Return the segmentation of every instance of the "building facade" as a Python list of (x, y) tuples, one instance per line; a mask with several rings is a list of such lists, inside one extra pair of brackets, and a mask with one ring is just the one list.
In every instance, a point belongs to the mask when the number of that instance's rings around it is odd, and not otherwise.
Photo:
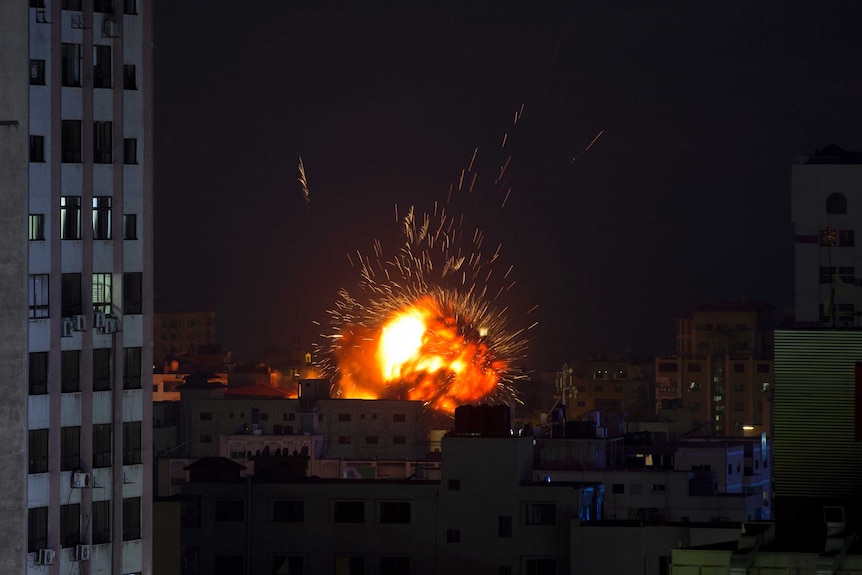
[(3, 311), (4, 321), (3, 369), (8, 378), (3, 405), (17, 413), (0, 432), (15, 453), (3, 462), (19, 460), (22, 465), (7, 465), (0, 486), (14, 507), (25, 493), (23, 509), (0, 514), (0, 530), (8, 547), (0, 555), (0, 573), (151, 573), (151, 450), (143, 446), (151, 445), (152, 285), (152, 12), (147, 0), (35, 0), (0, 3), (2, 96), (1, 121), (0, 193), (11, 214), (2, 227), (3, 253), (13, 255), (10, 268), (4, 261)]

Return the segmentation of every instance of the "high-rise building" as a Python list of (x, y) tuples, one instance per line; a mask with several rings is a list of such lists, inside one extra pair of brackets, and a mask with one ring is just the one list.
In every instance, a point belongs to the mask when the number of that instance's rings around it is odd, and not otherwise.
[(862, 303), (857, 279), (862, 260), (855, 247), (855, 234), (862, 224), (862, 203), (857, 203), (862, 197), (862, 152), (846, 151), (834, 144), (807, 156), (800, 156), (792, 167), (791, 180), (792, 221), (795, 235), (795, 319), (797, 327), (862, 327)]
[(0, 224), (0, 316), (2, 383), (0, 387), (0, 462), (0, 539), (0, 573), (151, 573), (152, 425), (152, 113), (152, 7), (147, 0), (32, 0), (0, 3), (0, 198), (5, 206)]

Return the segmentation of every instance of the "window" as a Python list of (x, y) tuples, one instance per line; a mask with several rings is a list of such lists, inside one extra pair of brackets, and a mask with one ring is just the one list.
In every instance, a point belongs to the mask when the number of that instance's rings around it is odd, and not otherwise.
[(32, 474), (39, 473), (44, 473), (48, 471), (48, 445), (49, 429), (29, 430), (29, 440), (28, 449), (29, 460), (28, 473)]
[(28, 237), (29, 241), (39, 241), (45, 239), (44, 230), (44, 214), (29, 214), (28, 222), (29, 226)]
[(338, 414), (338, 421), (341, 422), (350, 422), (352, 418), (351, 419), (351, 414), (341, 413), (342, 414)]
[(94, 72), (93, 76), (94, 88), (112, 88), (112, 79), (111, 70), (112, 66), (111, 45), (94, 45)]
[(124, 348), (124, 389), (141, 389), (141, 347)]
[(29, 395), (40, 395), (48, 393), (48, 352), (33, 352), (29, 354)]
[(379, 575), (410, 575), (411, 571), (410, 557), (402, 556), (396, 556), (392, 557), (379, 557)]
[(351, 444), (351, 437), (349, 436), (338, 436), (338, 444), (343, 445), (347, 445)]
[(33, 163), (45, 163), (44, 144), (44, 136), (40, 135), (29, 135), (29, 161)]
[(63, 393), (80, 392), (80, 350), (66, 350), (61, 352), (61, 390)]
[(380, 442), (378, 436), (366, 436), (365, 440), (366, 444), (371, 445), (376, 445)]
[(61, 315), (63, 318), (83, 314), (82, 277), (80, 273), (65, 273), (61, 275)]
[(625, 484), (615, 483), (613, 484), (612, 485), (612, 493), (615, 494), (624, 494), (625, 492)]
[(658, 366), (658, 372), (678, 372), (678, 366), (676, 363), (660, 362)]
[(45, 60), (39, 59), (30, 59), (30, 85), (45, 85)]
[(393, 439), (393, 444), (396, 445), (406, 445), (406, 437), (404, 436), (394, 436)]
[(93, 391), (106, 391), (111, 389), (111, 348), (97, 348), (93, 350)]
[(833, 193), (826, 198), (826, 210), (827, 214), (847, 214), (847, 201), (845, 196), (839, 193)]
[(274, 555), (272, 562), (272, 575), (303, 575), (304, 571), (304, 560), (303, 556), (297, 555), (291, 555), (287, 556), (279, 555)]
[(80, 504), (60, 505), (60, 544), (62, 548), (73, 547), (81, 542), (80, 523), (81, 525)]
[(110, 501), (108, 499), (101, 501), (93, 501), (92, 506), (92, 544), (96, 545), (99, 544), (109, 543), (111, 540)]
[(843, 247), (851, 247), (855, 246), (855, 230), (841, 230), (838, 232), (839, 238), (839, 245)]
[(825, 247), (833, 247), (837, 246), (837, 234), (835, 229), (821, 229), (819, 233), (819, 245)]
[(595, 370), (594, 375), (594, 379), (608, 379), (608, 370), (604, 370), (600, 369), (599, 370)]
[(595, 386), (594, 384), (594, 391), (597, 392), (603, 392), (603, 385), (596, 384)]
[(137, 90), (136, 66), (133, 64), (124, 64), (124, 90)]
[(82, 205), (80, 196), (61, 196), (61, 239), (66, 240), (77, 240), (81, 239), (81, 209)]
[(365, 567), (364, 558), (361, 556), (336, 556), (334, 559), (334, 575), (364, 575), (365, 571)]
[(93, 312), (95, 313), (112, 314), (112, 274), (108, 273), (93, 273), (92, 280)]
[(744, 368), (744, 364), (740, 363), (735, 363), (734, 366), (734, 372), (737, 373), (744, 373), (745, 369)]
[(143, 298), (142, 289), (142, 272), (126, 272), (124, 275), (124, 288), (123, 292), (124, 306), (124, 314), (142, 314), (142, 309)]
[(757, 364), (757, 373), (769, 373), (770, 371), (770, 367), (768, 363)]
[(397, 423), (401, 423), (406, 422), (406, 414), (393, 414), (393, 422)]
[(141, 497), (135, 497), (133, 498), (127, 498), (123, 500), (123, 541), (141, 539)]
[(240, 499), (231, 499), (227, 500), (215, 500), (215, 521), (220, 522), (241, 522), (245, 520), (245, 502)]
[(666, 489), (666, 485), (664, 484), (653, 484), (652, 487), (652, 492), (664, 492)]
[(28, 283), (29, 305), (29, 319), (41, 319), (49, 317), (49, 274), (34, 274), (29, 276)]
[(93, 468), (103, 468), (112, 466), (112, 426), (109, 422), (105, 424), (94, 424), (92, 430), (93, 452)]
[(841, 281), (855, 286), (855, 268), (852, 266), (840, 266), (838, 269), (838, 274)]
[(124, 148), (124, 164), (133, 165), (138, 163), (137, 158), (137, 138), (124, 138), (123, 142)]
[(557, 571), (555, 558), (525, 558), (523, 571), (524, 575), (556, 575)]
[(106, 240), (111, 239), (112, 235), (111, 214), (112, 200), (111, 196), (93, 196), (92, 201), (93, 211), (92, 215), (93, 223), (93, 238), (97, 240)]
[(112, 163), (112, 122), (106, 121), (104, 122), (94, 122), (94, 163)]
[(94, 0), (94, 12), (107, 13), (113, 13), (114, 9), (114, 4), (113, 0)]
[(48, 507), (39, 507), (28, 509), (28, 552), (37, 552), (41, 549), (47, 548), (48, 514)]
[(689, 363), (688, 366), (688, 371), (691, 372), (700, 372), (702, 371), (702, 367), (700, 363)]
[(450, 490), (460, 490), (460, 480), (458, 479), (449, 479), (447, 482), (447, 489)]
[(81, 469), (80, 452), (80, 426), (75, 427), (61, 427), (61, 470), (65, 471), (70, 470)]
[(81, 44), (63, 43), (61, 50), (61, 80), (62, 86), (71, 87), (81, 87)]
[(124, 6), (123, 13), (129, 15), (137, 15), (137, 0), (124, 0)]
[(732, 464), (728, 464), (728, 468), (727, 472), (728, 474), (732, 474), (733, 472), (733, 468)]
[(333, 505), (333, 520), (337, 523), (364, 523), (365, 519), (365, 506), (363, 501), (336, 501)]
[(411, 503), (408, 501), (382, 501), (379, 508), (380, 513), (379, 518), (380, 523), (386, 523), (409, 524), (411, 521)]
[(446, 537), (447, 543), (460, 543), (460, 529), (447, 529), (446, 533)]
[(498, 517), (498, 536), (502, 538), (512, 537), (512, 515), (502, 515)]
[(527, 525), (556, 525), (556, 504), (552, 503), (526, 503), (524, 506), (524, 523)]
[(81, 0), (62, 0), (62, 10), (68, 10), (81, 11)]
[(284, 522), (291, 523), (304, 521), (304, 502), (299, 500), (289, 500), (285, 501), (273, 501), (273, 522)]
[(212, 421), (213, 417), (211, 412), (200, 412), (199, 415), (199, 420), (202, 421)]
[(141, 437), (141, 421), (123, 422), (123, 465), (133, 465), (142, 463), (142, 457), (141, 448), (142, 444)]
[(137, 219), (136, 214), (124, 214), (123, 219), (123, 226), (124, 234), (123, 236), (125, 240), (137, 240)]

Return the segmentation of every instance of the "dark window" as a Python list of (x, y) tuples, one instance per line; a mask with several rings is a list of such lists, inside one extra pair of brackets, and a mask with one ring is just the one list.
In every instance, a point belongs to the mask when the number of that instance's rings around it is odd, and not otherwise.
[(102, 122), (94, 122), (94, 163), (112, 163), (112, 122), (108, 121)]
[(404, 436), (394, 436), (393, 439), (393, 444), (396, 445), (405, 445), (406, 443), (406, 437)]
[(652, 487), (652, 491), (655, 492), (662, 492), (666, 490), (666, 486), (663, 484), (653, 484)]
[(123, 218), (124, 236), (123, 236), (125, 240), (137, 240), (137, 219), (136, 214), (125, 214)]
[(827, 214), (847, 214), (847, 200), (845, 196), (839, 193), (833, 193), (826, 198), (826, 210)]
[(80, 426), (73, 427), (61, 427), (61, 471), (81, 469), (80, 451)]
[(612, 493), (615, 494), (624, 494), (625, 492), (625, 484), (615, 483), (613, 484), (612, 485)]
[(124, 64), (124, 89), (129, 90), (137, 90), (136, 66), (132, 64)]
[(94, 0), (94, 12), (107, 13), (113, 13), (114, 9), (114, 4), (113, 0)]
[(855, 246), (855, 230), (839, 230), (839, 244), (844, 247), (851, 247)]
[(111, 389), (111, 348), (97, 348), (93, 350), (93, 391), (106, 391)]
[(62, 0), (62, 10), (68, 10), (81, 11), (81, 7), (82, 3), (81, 0)]
[(48, 393), (48, 352), (33, 352), (29, 354), (29, 391), (30, 395), (40, 395)]
[(304, 560), (303, 556), (297, 555), (274, 555), (272, 561), (272, 575), (304, 575)]
[(109, 423), (105, 424), (95, 424), (92, 429), (93, 451), (93, 468), (103, 468), (112, 466), (112, 425)]
[(212, 421), (213, 417), (211, 412), (201, 412), (199, 415), (199, 420), (204, 421)]
[(49, 317), (49, 274), (34, 274), (29, 276), (28, 282), (29, 316), (30, 319), (43, 319)]
[(460, 480), (458, 479), (448, 479), (447, 484), (447, 489), (450, 490), (460, 490)]
[[(81, 87), (81, 44), (63, 43), (61, 50), (61, 67), (62, 65), (61, 80), (62, 86), (73, 87)], [(79, 158), (76, 162), (80, 162)]]
[(123, 465), (132, 465), (142, 463), (142, 457), (141, 448), (142, 444), (141, 435), (141, 421), (123, 422)]
[(123, 541), (141, 539), (141, 497), (127, 498), (123, 500)]
[(29, 5), (30, 7), (35, 8), (45, 8), (45, 4), (44, 0), (30, 0)]
[(833, 279), (837, 269), (833, 266), (820, 266), (819, 271), (819, 284), (829, 284), (833, 283)]
[(410, 557), (402, 556), (397, 556), (393, 557), (379, 557), (379, 575), (410, 575), (411, 569)]
[(61, 352), (61, 390), (63, 393), (80, 392), (80, 350), (67, 350)]
[(61, 239), (66, 240), (77, 240), (81, 239), (81, 211), (82, 205), (81, 200), (81, 196), (61, 196)]
[(63, 318), (83, 314), (82, 277), (80, 273), (65, 273), (61, 275), (61, 314)]
[(94, 88), (112, 88), (112, 79), (111, 46), (107, 45), (94, 45), (94, 77), (93, 75)]
[(447, 543), (460, 543), (460, 529), (447, 529), (446, 533), (446, 537)]
[(393, 414), (393, 422), (400, 423), (406, 422), (406, 415), (404, 414)]
[(338, 436), (338, 443), (342, 445), (346, 445), (351, 444), (351, 437), (349, 436)]
[(93, 224), (93, 238), (97, 240), (107, 240), (112, 238), (112, 196), (95, 196), (92, 198), (93, 210), (92, 214)]
[(215, 500), (215, 520), (219, 522), (240, 522), (245, 520), (245, 502), (240, 499), (229, 499), (225, 500)]
[(367, 444), (372, 445), (376, 445), (380, 442), (378, 436), (366, 436), (365, 440)]
[(390, 523), (409, 524), (411, 521), (411, 503), (408, 501), (384, 501), (380, 503), (380, 523)]
[(135, 347), (133, 348), (124, 348), (124, 389), (141, 389), (141, 348)]
[(289, 500), (287, 501), (273, 501), (273, 522), (304, 522), (304, 502), (297, 500)]
[(552, 503), (526, 503), (524, 506), (524, 523), (527, 525), (556, 525), (556, 504)]
[(524, 575), (556, 575), (556, 559), (552, 558), (526, 558), (524, 561), (524, 567), (523, 571)]
[(60, 505), (60, 543), (62, 548), (73, 547), (81, 542), (81, 525), (80, 504)]
[(342, 413), (338, 414), (338, 421), (341, 422), (350, 422), (352, 418), (350, 414), (345, 413)]
[(124, 8), (123, 13), (129, 15), (137, 15), (137, 0), (124, 0)]
[(333, 505), (333, 520), (337, 523), (364, 523), (365, 519), (365, 505), (363, 501), (336, 501)]
[(44, 229), (44, 214), (29, 214), (28, 222), (29, 224), (29, 228), (28, 239), (32, 241), (45, 240)]
[(701, 372), (702, 368), (701, 364), (699, 363), (689, 363), (688, 366), (688, 371), (691, 372)]
[(365, 562), (363, 556), (336, 556), (334, 559), (334, 573), (337, 575), (365, 575)]
[(201, 524), (201, 500), (200, 496), (189, 496), (181, 501), (180, 510), (181, 527), (199, 527)]
[(29, 135), (29, 161), (35, 163), (45, 163), (44, 142), (44, 136), (40, 135)]
[(124, 146), (124, 164), (133, 165), (138, 163), (137, 158), (137, 138), (124, 138), (123, 144)]
[(505, 538), (512, 537), (512, 516), (508, 515), (502, 515), (498, 517), (498, 536)]
[(48, 447), (49, 429), (37, 429), (29, 431), (29, 442), (28, 446), (29, 454), (29, 462), (28, 473), (44, 473), (48, 471)]
[(123, 293), (124, 305), (124, 314), (141, 314), (143, 301), (142, 286), (142, 272), (126, 272), (124, 275), (124, 289)]
[(658, 372), (678, 372), (678, 364), (674, 363), (660, 362), (658, 366)]
[(213, 575), (243, 575), (246, 573), (245, 568), (245, 556), (238, 554), (225, 555), (217, 553), (214, 557), (214, 566)]
[(37, 552), (41, 549), (47, 548), (48, 516), (48, 507), (39, 507), (28, 509), (28, 552)]
[(111, 541), (110, 500), (103, 500), (101, 501), (93, 501), (92, 506), (92, 542), (94, 545), (108, 543)]
[(769, 364), (766, 363), (762, 363), (757, 365), (757, 372), (760, 373), (768, 373), (770, 372), (770, 368)]
[(740, 363), (735, 363), (734, 366), (734, 372), (737, 373), (744, 373), (744, 364)]

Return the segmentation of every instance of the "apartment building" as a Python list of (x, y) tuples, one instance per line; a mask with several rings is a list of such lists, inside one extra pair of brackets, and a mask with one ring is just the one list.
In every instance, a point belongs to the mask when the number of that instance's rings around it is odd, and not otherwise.
[(3, 408), (11, 413), (1, 430), (4, 467), (0, 482), (4, 494), (0, 525), (5, 547), (0, 554), (0, 573), (151, 573), (151, 450), (143, 446), (151, 445), (152, 235), (152, 13), (147, 0), (34, 0), (0, 3), (0, 109), (5, 117), (0, 118), (0, 195), (6, 208), (0, 238), (3, 253), (12, 256), (4, 267), (0, 298), (3, 308)]

